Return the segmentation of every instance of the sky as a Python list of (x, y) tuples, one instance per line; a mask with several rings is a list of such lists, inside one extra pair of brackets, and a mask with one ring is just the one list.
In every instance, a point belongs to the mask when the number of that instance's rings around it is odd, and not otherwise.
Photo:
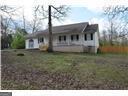
[(11, 91), (3, 91), (6, 92), (12, 92), (12, 96), (128, 96), (128, 93), (125, 89), (124, 91), (118, 90), (113, 91), (115, 90), (107, 90), (109, 91), (101, 90), (103, 91), (99, 90), (101, 91), (97, 90), (99, 91), (95, 90), (85, 90), (77, 91), (73, 90), (67, 91), (65, 90), (61, 91), (53, 90), (55, 91), (51, 90), (44, 91), (40, 90), (35, 90), (37, 91), (33, 90), (30, 91), (29, 89), (29, 91), (25, 90), (26, 91), (22, 90), (18, 91), (19, 90), (15, 90)]
[[(46, 6), (47, 9), (47, 5), (51, 4), (55, 6), (63, 5), (67, 5), (70, 6), (71, 9), (69, 14), (68, 15), (65, 19), (65, 20), (60, 22), (56, 21), (53, 21), (53, 25), (55, 26), (58, 25), (62, 25), (76, 23), (85, 22), (89, 22), (91, 24), (95, 24), (95, 23), (99, 24), (99, 30), (102, 31), (105, 27), (107, 23), (107, 21), (102, 14), (103, 12), (103, 7), (109, 6), (109, 5), (113, 6), (118, 5), (123, 5), (127, 6), (128, 4), (127, 0), (0, 0), (0, 6), (1, 4), (8, 5), (13, 5), (20, 6), (24, 6), (24, 8), (25, 16), (28, 20), (32, 18), (32, 7), (35, 5), (42, 5)], [(45, 25), (49, 24), (48, 23), (47, 21), (43, 21), (45, 22)]]
[[(101, 31), (103, 29), (103, 25), (105, 25), (101, 22), (104, 20), (102, 13), (104, 12), (102, 10), (96, 11), (92, 10), (85, 6), (70, 6), (71, 9), (69, 14), (68, 15), (65, 19), (65, 21), (60, 24), (67, 24), (68, 23), (69, 24), (74, 23), (85, 22), (89, 22), (91, 24), (97, 23), (100, 24), (101, 28), (100, 26)], [(58, 24), (60, 23), (55, 23)]]
[[(73, 5), (66, 5), (70, 7), (70, 9), (68, 13), (67, 12), (67, 17), (65, 17), (63, 21), (59, 21), (55, 20), (52, 21), (53, 26), (63, 25), (77, 23), (84, 22), (88, 22), (93, 24), (96, 23), (100, 24), (100, 30), (103, 30), (103, 24), (104, 26), (103, 22), (104, 18), (101, 17), (103, 17), (102, 14), (102, 10), (100, 10), (96, 11), (92, 9), (92, 10), (87, 7), (88, 6)], [(25, 5), (15, 5), (16, 7), (20, 7), (20, 6), (23, 7), (18, 10), (18, 15), (19, 13), (18, 17), (15, 17), (15, 18), (20, 24), (20, 20), (22, 24), (21, 18), (22, 20), (22, 15), (19, 14), (22, 14), (23, 10), (23, 9), (24, 7), (24, 11), (25, 16), (26, 20), (31, 21), (33, 17), (32, 18), (33, 11), (32, 13), (32, 9), (34, 5), (27, 6)], [(48, 20), (44, 20), (44, 26), (45, 24), (44, 28), (47, 26), (48, 22)], [(46, 6), (45, 8), (46, 10), (48, 6)]]

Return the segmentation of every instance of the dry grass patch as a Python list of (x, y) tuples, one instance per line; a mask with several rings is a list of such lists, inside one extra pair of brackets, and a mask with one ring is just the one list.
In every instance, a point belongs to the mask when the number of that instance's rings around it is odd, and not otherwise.
[[(76, 53), (60, 53), (54, 52), (56, 53), (51, 53), (36, 51), (29, 51), (21, 50), (13, 51), (9, 50), (11, 51), (2, 51), (2, 89), (32, 89), (36, 89), (40, 90), (41, 89), (128, 89), (128, 56), (125, 54), (96, 54)], [(17, 56), (17, 53), (22, 53), (25, 55), (23, 56)]]

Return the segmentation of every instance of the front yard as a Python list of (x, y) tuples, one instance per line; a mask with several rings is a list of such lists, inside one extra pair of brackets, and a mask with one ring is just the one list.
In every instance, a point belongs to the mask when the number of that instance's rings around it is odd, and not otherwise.
[[(2, 51), (2, 79), (2, 89), (27, 89), (39, 89), (37, 90), (44, 89), (128, 89), (128, 55), (126, 54), (97, 54), (75, 53), (50, 53), (37, 51), (15, 50), (12, 50), (8, 51)], [(26, 55), (24, 56), (17, 56), (17, 53), (23, 53)]]

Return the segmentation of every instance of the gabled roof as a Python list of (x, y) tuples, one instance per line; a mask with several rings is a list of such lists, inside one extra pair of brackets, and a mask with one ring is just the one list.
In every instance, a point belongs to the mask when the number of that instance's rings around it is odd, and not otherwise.
[[(52, 33), (55, 34), (65, 33), (69, 33), (73, 32), (71, 33), (82, 32), (83, 31), (84, 32), (88, 31), (88, 32), (92, 31), (95, 32), (93, 31), (97, 32), (94, 30), (97, 30), (98, 26), (98, 24), (93, 25), (89, 25), (89, 23), (87, 22), (81, 22), (83, 23), (78, 23), (65, 25), (57, 26), (52, 27)], [(28, 38), (37, 37), (43, 35), (48, 35), (48, 29), (40, 31), (27, 35), (26, 38)], [(96, 28), (93, 28), (94, 27)]]
[(94, 33), (95, 32), (98, 30), (98, 24), (91, 24), (93, 25), (89, 25), (85, 28), (84, 32)]

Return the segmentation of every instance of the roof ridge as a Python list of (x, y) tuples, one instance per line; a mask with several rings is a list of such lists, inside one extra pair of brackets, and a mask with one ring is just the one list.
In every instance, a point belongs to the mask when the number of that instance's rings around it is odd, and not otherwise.
[(78, 23), (74, 23), (61, 25), (54, 26), (52, 27), (57, 27), (64, 26), (75, 25), (79, 24), (88, 23), (89, 25), (89, 22), (82, 22)]
[[(75, 23), (62, 25), (54, 26), (52, 26), (52, 28), (61, 27), (72, 25), (83, 24), (88, 24), (89, 26), (89, 22), (82, 22), (78, 23)], [(45, 30), (49, 30), (48, 29), (47, 27), (46, 29), (38, 31), (39, 32), (41, 32)]]

